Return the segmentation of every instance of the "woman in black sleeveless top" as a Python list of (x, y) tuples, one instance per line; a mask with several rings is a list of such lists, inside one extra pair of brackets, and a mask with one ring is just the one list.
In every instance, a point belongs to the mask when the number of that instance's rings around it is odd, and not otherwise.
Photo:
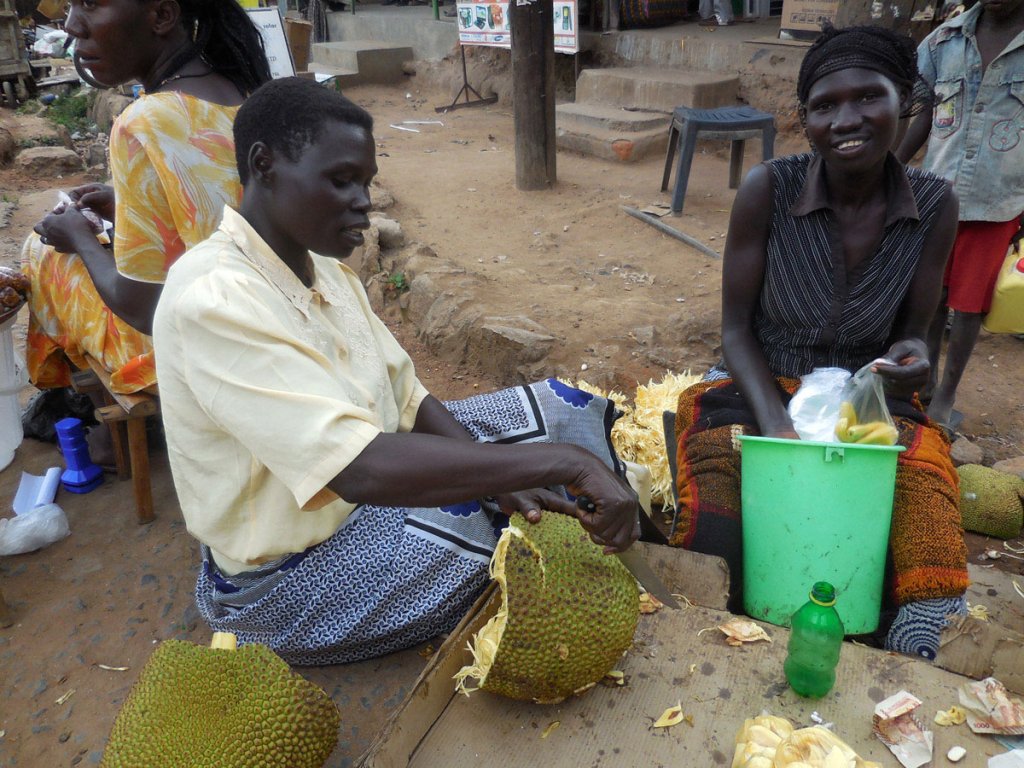
[(837, 366), (853, 371), (880, 357), (893, 362), (874, 366), (883, 377), (902, 444), (890, 542), (892, 568), (887, 589), (888, 603), (899, 610), (887, 634), (887, 648), (934, 658), (946, 614), (961, 611), (968, 581), (955, 475), (944, 434), (928, 420), (913, 395), (928, 379), (927, 328), (939, 300), (944, 267), (955, 235), (958, 204), (952, 188), (936, 176), (902, 166), (891, 153), (902, 118), (922, 109), (913, 41), (878, 27), (838, 30), (828, 27), (805, 57), (798, 82), (799, 112), (814, 153), (777, 159), (753, 168), (739, 189), (732, 210), (723, 268), (722, 343), (724, 361), (701, 383), (681, 394), (677, 416), (678, 504), (671, 543), (727, 558), (733, 581), (731, 608), (741, 607), (740, 462), (732, 441), (736, 432), (797, 439), (786, 407), (800, 377), (818, 367)]

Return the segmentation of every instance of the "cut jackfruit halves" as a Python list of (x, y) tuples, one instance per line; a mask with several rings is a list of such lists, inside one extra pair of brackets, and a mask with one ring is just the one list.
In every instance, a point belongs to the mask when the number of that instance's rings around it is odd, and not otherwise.
[(100, 768), (284, 768), (321, 768), (337, 744), (340, 715), (336, 706), (323, 690), (291, 671), (290, 667), (268, 647), (252, 643), (233, 650), (233, 636), (219, 633), (212, 648), (175, 640), (164, 641), (151, 656), (117, 717)]
[(491, 575), (499, 584), (503, 601), (497, 614), (475, 635), (470, 647), (475, 662), (456, 673), (457, 689), (467, 694), (477, 689), (469, 686), (469, 678), (477, 679), (479, 688), (520, 700), (555, 703), (602, 680), (631, 645), (639, 614), (638, 584), (617, 557), (605, 555), (574, 518), (546, 511), (538, 524), (530, 524), (517, 513), (500, 539), (491, 562)]

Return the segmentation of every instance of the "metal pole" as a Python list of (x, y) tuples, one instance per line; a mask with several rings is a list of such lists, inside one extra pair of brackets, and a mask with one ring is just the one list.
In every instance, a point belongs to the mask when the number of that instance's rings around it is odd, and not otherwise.
[(626, 213), (644, 222), (692, 247), (707, 256), (717, 259), (721, 258), (720, 254), (711, 249), (703, 243), (689, 235), (669, 226), (656, 217), (629, 206), (620, 206)]

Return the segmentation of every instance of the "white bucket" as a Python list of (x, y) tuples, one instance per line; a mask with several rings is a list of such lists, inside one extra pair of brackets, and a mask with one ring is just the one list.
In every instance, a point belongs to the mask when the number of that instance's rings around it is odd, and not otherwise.
[(27, 373), (19, 355), (15, 353), (12, 330), (16, 319), (16, 314), (0, 324), (0, 470), (5, 469), (13, 460), (15, 452), (23, 439), (23, 434), (18, 397), (20, 391), (27, 383)]

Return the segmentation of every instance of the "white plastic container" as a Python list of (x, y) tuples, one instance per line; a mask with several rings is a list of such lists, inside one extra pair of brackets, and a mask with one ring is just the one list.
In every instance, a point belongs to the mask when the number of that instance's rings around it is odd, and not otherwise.
[(27, 373), (20, 357), (15, 351), (12, 332), (17, 314), (0, 323), (0, 472), (12, 462), (16, 450), (23, 440), (23, 435), (18, 398), (19, 391), (27, 384)]

